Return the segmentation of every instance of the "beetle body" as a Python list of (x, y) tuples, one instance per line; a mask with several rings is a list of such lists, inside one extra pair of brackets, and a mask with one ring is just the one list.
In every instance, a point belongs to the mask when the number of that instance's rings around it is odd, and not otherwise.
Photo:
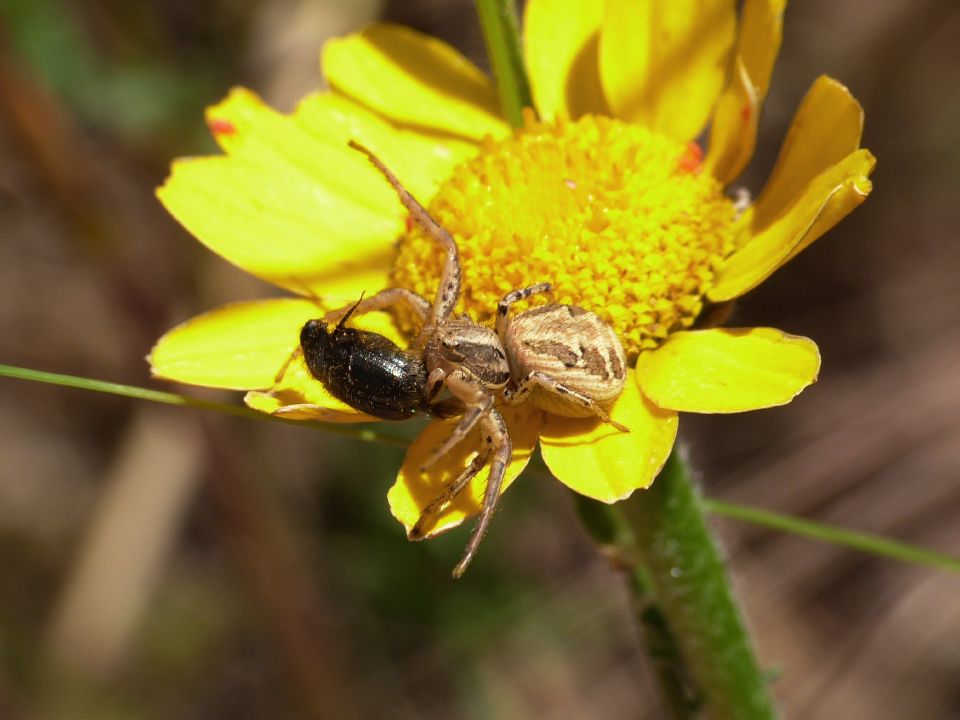
[(305, 362), (312, 375), (335, 397), (350, 406), (369, 415), (390, 420), (402, 420), (413, 416), (416, 412), (428, 409), (424, 397), (427, 375), (426, 365), (421, 357), (403, 350), (389, 339), (376, 333), (343, 326), (343, 320), (330, 331), (328, 323), (318, 320), (309, 320), (301, 329), (300, 342)]

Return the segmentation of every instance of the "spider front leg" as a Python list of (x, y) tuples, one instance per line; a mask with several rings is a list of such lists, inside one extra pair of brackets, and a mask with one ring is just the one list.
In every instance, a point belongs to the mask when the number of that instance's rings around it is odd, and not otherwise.
[(594, 399), (566, 387), (555, 379), (539, 371), (531, 371), (517, 383), (517, 389), (505, 393), (509, 405), (515, 405), (524, 401), (534, 388), (539, 387), (550, 393), (575, 403), (588, 410), (602, 421), (611, 425), (622, 432), (630, 432), (629, 428), (612, 419), (609, 415)]
[(467, 569), (487, 531), (497, 506), (507, 466), (512, 456), (512, 444), (505, 421), (497, 409), (491, 409), (482, 419), (480, 428), (492, 447), (492, 457), (489, 474), (479, 517), (462, 558), (453, 571), (453, 578), (460, 578)]
[(381, 310), (393, 306), (405, 306), (415, 315), (421, 325), (426, 322), (431, 310), (431, 305), (428, 300), (405, 288), (388, 288), (360, 301), (329, 312), (324, 315), (324, 321), (330, 323), (337, 323), (348, 315), (359, 315)]
[(424, 527), (429, 521), (443, 510), (446, 506), (460, 495), (474, 477), (483, 469), (492, 451), (492, 438), (488, 438), (485, 442), (485, 446), (464, 470), (461, 474), (448, 484), (444, 492), (432, 501), (422, 510), (419, 518), (409, 533), (410, 539), (417, 540), (421, 539), (425, 536)]
[(494, 403), (494, 398), (492, 394), (477, 384), (463, 372), (458, 370), (446, 376), (446, 385), (453, 396), (465, 404), (466, 409), (450, 436), (439, 446), (433, 449), (421, 467), (421, 472), (425, 472), (431, 467), (444, 455), (463, 440), (467, 436), (480, 420), (492, 412)]
[(430, 238), (446, 251), (447, 256), (444, 265), (436, 297), (432, 307), (429, 325), (433, 327), (451, 316), (459, 298), (461, 288), (462, 276), (457, 245), (450, 233), (438, 223), (427, 211), (403, 186), (398, 179), (372, 151), (351, 139), (348, 144), (352, 148), (366, 155), (370, 161), (381, 173), (393, 188), (401, 202), (413, 218)]

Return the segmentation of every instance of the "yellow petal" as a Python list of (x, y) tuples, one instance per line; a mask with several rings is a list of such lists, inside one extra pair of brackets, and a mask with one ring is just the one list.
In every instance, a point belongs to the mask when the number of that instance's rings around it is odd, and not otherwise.
[(726, 184), (738, 177), (752, 156), (755, 146), (758, 120), (782, 38), (782, 23), (785, 0), (745, 0), (740, 20), (733, 71), (730, 76), (714, 111), (710, 134), (710, 146), (705, 163), (714, 176)]
[(280, 164), (302, 173), (328, 191), (386, 218), (392, 218), (401, 212), (393, 198), (394, 193), (366, 158), (348, 146), (349, 140), (356, 140), (375, 152), (415, 196), (427, 202), (455, 165), (477, 151), (473, 143), (397, 129), (381, 117), (349, 99), (329, 92), (313, 94), (302, 100), (293, 116), (278, 113), (248, 89), (236, 88), (223, 101), (206, 111), (207, 122), (216, 140), (228, 154), (270, 166)]
[(771, 328), (745, 328), (674, 332), (658, 349), (640, 354), (637, 365), (638, 380), (643, 391), (657, 405), (679, 411), (706, 413), (733, 413), (787, 404), (802, 390), (817, 379), (821, 361), (817, 347), (810, 339), (786, 334)]
[(603, 89), (615, 116), (625, 121), (640, 123), (685, 141), (695, 138), (702, 130), (724, 84), (730, 65), (736, 27), (735, 3), (731, 0), (673, 0), (666, 2), (651, 0), (608, 0), (602, 24), (600, 47), (600, 72)]
[(717, 179), (726, 184), (738, 177), (752, 156), (756, 141), (758, 110), (758, 102), (753, 83), (747, 72), (742, 59), (738, 55), (733, 76), (721, 95), (714, 113), (710, 134), (709, 148), (704, 165)]
[(664, 464), (673, 446), (677, 430), (677, 415), (674, 411), (661, 409), (642, 396), (631, 372), (631, 376), (611, 413), (613, 419), (629, 428), (627, 434), (597, 420), (565, 418), (550, 414), (541, 437), (541, 452), (545, 462), (555, 477), (576, 492), (603, 502), (612, 503), (629, 496), (634, 490), (649, 487)]
[[(367, 291), (375, 291), (386, 285), (388, 271), (393, 255), (393, 242), (404, 226), (403, 213), (396, 197), (382, 179), (372, 173), (364, 186), (372, 198), (380, 197), (373, 205), (382, 205), (383, 212), (350, 201), (289, 164), (266, 164), (246, 157), (228, 156), (176, 161), (166, 182), (156, 193), (170, 213), (207, 247), (257, 277), (300, 294), (326, 295), (338, 281), (354, 286), (353, 275), (374, 276), (381, 280)], [(347, 172), (346, 168), (337, 166), (327, 172)], [(366, 162), (357, 152), (357, 165)]]
[(770, 178), (756, 202), (755, 227), (763, 229), (786, 211), (792, 202), (815, 177), (859, 148), (863, 125), (863, 109), (844, 85), (826, 76), (820, 76), (804, 98), (795, 115)]
[[(206, 118), (215, 138), (233, 160), (209, 159), (174, 165), (174, 173), (159, 194), (172, 213), (213, 250), (260, 277), (298, 293), (340, 298), (383, 287), (392, 255), (391, 243), (406, 214), (392, 189), (364, 156), (347, 146), (350, 140), (360, 141), (380, 156), (415, 196), (426, 204), (454, 166), (478, 151), (474, 143), (399, 129), (350, 99), (327, 92), (306, 97), (291, 117), (274, 111), (249, 90), (235, 89), (220, 103), (208, 109)], [(289, 209), (296, 204), (301, 216)]]
[(530, 80), (532, 94), (541, 119), (551, 121), (559, 117), (575, 119), (586, 113), (610, 114), (599, 83), (599, 31), (604, 4), (593, 0), (531, 0), (526, 4), (524, 22), (524, 56)]
[[(479, 429), (475, 428), (468, 437), (445, 456), (425, 474), (420, 474), (419, 469), (432, 450), (449, 436), (458, 419), (444, 421), (436, 420), (429, 423), (409, 448), (395, 483), (388, 492), (388, 502), (392, 513), (404, 526), (409, 533), (418, 520), (423, 509), (443, 493), (444, 489), (474, 458), (480, 445)], [(513, 445), (513, 457), (507, 468), (501, 492), (505, 491), (527, 464), (534, 449), (543, 423), (543, 414), (529, 402), (513, 408), (501, 408)], [(434, 523), (426, 526), (425, 537), (431, 537), (461, 524), (465, 519), (478, 514), (485, 489), (488, 469), (484, 469), (454, 501), (434, 518)]]
[(369, 187), (376, 184), (376, 174), (363, 157), (348, 147), (349, 137), (327, 138), (311, 133), (291, 116), (282, 114), (267, 105), (251, 91), (235, 87), (223, 101), (207, 109), (206, 119), (214, 137), (225, 152), (252, 164), (259, 163), (267, 167), (284, 166), (290, 176), (301, 175), (303, 180), (321, 185), (326, 192), (343, 198), (353, 204), (388, 219), (397, 214), (387, 191), (368, 192)]
[(715, 284), (706, 294), (711, 301), (720, 302), (734, 298), (755, 287), (786, 262), (832, 227), (864, 201), (872, 187), (868, 177), (875, 164), (875, 158), (866, 150), (858, 150), (815, 178), (780, 218), (757, 234), (752, 235), (747, 242), (727, 259), (718, 273)]
[(400, 26), (382, 24), (372, 26), (360, 33), (329, 41), (324, 47), (322, 55), (323, 71), (330, 85), (387, 117), (402, 123), (449, 133), (478, 141), (487, 135), (502, 137), (509, 133), (509, 128), (499, 117), (498, 100), (490, 79), (452, 47), (436, 39)]
[(786, 0), (745, 0), (741, 14), (737, 45), (737, 53), (743, 60), (744, 66), (753, 83), (758, 101), (758, 105), (762, 105), (768, 89), (775, 61), (780, 48), (782, 37), (783, 14)]
[(196, 317), (170, 330), (157, 341), (148, 358), (154, 377), (196, 385), (240, 390), (266, 388), (273, 384), (276, 374), (298, 344), (300, 329), (307, 320), (324, 314), (315, 303), (306, 300), (289, 298), (235, 303), (218, 308)]
[[(347, 146), (350, 139), (357, 141), (377, 154), (417, 199), (426, 206), (442, 182), (446, 180), (456, 165), (476, 155), (478, 148), (476, 143), (430, 132), (410, 130), (396, 127), (379, 115), (348, 98), (331, 92), (310, 94), (300, 102), (293, 115), (297, 123), (309, 133), (325, 140), (341, 153), (340, 160), (333, 160), (328, 168), (337, 168), (336, 175), (340, 176), (341, 160), (348, 159), (350, 172), (354, 171), (358, 153)], [(346, 175), (341, 178), (345, 184), (354, 184), (358, 192), (366, 194), (371, 167), (366, 158), (360, 157), (365, 172), (362, 181)], [(394, 210), (392, 202), (387, 209)], [(386, 185), (381, 176), (379, 182)]]

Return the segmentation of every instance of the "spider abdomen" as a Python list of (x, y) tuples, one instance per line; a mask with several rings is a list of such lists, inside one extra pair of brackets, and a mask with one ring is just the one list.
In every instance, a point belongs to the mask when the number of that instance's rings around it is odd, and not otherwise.
[[(511, 319), (505, 342), (514, 381), (519, 383), (531, 373), (538, 372), (551, 378), (566, 389), (592, 399), (602, 406), (609, 406), (622, 392), (626, 376), (626, 360), (623, 347), (612, 328), (596, 314), (578, 306), (550, 304), (520, 313)], [(570, 402), (561, 394), (546, 392), (540, 387), (533, 391), (536, 404), (545, 410), (568, 417), (586, 417), (596, 413), (581, 404)]]

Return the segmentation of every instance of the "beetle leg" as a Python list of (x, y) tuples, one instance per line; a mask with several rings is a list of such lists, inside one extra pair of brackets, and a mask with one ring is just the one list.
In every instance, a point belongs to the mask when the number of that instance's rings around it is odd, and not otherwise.
[(629, 432), (629, 428), (613, 420), (609, 415), (594, 399), (575, 391), (571, 390), (553, 378), (539, 371), (532, 371), (519, 381), (516, 390), (504, 394), (510, 406), (522, 403), (535, 387), (539, 387), (550, 393), (567, 399), (589, 410), (604, 422), (611, 425), (622, 432)]
[(471, 481), (485, 466), (492, 450), (492, 439), (460, 474), (448, 484), (443, 493), (432, 501), (422, 510), (419, 518), (408, 534), (411, 539), (416, 540), (424, 538), (424, 527), (427, 522), (439, 513), (447, 505), (459, 496)]
[(493, 457), (490, 464), (490, 470), (480, 514), (462, 558), (453, 571), (453, 577), (458, 578), (463, 575), (474, 556), (480, 543), (486, 534), (497, 506), (507, 466), (512, 456), (512, 443), (505, 423), (501, 414), (494, 408), (484, 417), (481, 424), (482, 431), (490, 438), (493, 449)]
[(274, 379), (273, 387), (276, 387), (280, 382), (292, 363), (302, 356), (302, 350), (299, 344), (297, 345), (287, 358), (275, 376)]

